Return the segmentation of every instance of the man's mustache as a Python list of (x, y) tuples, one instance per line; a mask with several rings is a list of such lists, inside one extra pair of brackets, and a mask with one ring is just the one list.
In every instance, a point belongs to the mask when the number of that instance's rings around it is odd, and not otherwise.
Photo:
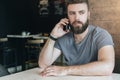
[(80, 21), (74, 21), (73, 24), (79, 23), (80, 24), (84, 24)]

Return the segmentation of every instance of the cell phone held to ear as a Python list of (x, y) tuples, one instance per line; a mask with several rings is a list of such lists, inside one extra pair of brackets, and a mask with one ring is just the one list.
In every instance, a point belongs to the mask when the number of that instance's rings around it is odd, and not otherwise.
[(71, 29), (70, 24), (66, 24), (68, 25), (63, 26), (63, 30), (66, 31), (70, 30)]

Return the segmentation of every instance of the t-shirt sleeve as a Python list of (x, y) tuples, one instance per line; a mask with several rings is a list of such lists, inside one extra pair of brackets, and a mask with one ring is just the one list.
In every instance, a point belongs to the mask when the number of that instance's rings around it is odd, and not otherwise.
[(61, 50), (61, 48), (59, 42), (59, 38), (55, 43), (54, 47), (60, 50)]
[(106, 30), (104, 30), (102, 31), (97, 34), (96, 43), (98, 50), (104, 46), (110, 45), (114, 45), (112, 37)]

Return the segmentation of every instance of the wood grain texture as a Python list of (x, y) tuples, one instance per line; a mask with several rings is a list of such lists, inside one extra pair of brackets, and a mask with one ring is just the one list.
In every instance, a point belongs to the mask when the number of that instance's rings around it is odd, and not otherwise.
[[(90, 10), (91, 14), (90, 19), (90, 24), (91, 24), (101, 27), (105, 29), (112, 35), (113, 39), (115, 46), (114, 44), (115, 50), (115, 57), (117, 61), (116, 60), (116, 64), (118, 64), (118, 62), (120, 63), (119, 61), (120, 61), (120, 0), (89, 0), (90, 6)], [(118, 65), (116, 67), (116, 70), (118, 70), (118, 66), (117, 68)], [(119, 72), (120, 74), (120, 69)], [(119, 63), (119, 67), (120, 65)]]

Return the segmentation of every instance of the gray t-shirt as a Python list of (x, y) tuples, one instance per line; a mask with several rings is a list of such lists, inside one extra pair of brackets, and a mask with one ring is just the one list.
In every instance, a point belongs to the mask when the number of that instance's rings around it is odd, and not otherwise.
[(63, 58), (66, 64), (69, 65), (74, 65), (83, 64), (95, 61), (97, 61), (98, 57), (98, 50), (102, 47), (108, 45), (114, 45), (111, 35), (105, 30), (99, 27), (93, 26), (94, 25), (89, 25), (88, 28), (89, 29), (87, 34), (83, 40), (78, 44), (76, 44), (74, 39), (73, 34), (74, 33), (70, 32), (63, 36), (58, 39), (55, 44), (54, 47), (60, 49), (63, 54), (64, 57)]

